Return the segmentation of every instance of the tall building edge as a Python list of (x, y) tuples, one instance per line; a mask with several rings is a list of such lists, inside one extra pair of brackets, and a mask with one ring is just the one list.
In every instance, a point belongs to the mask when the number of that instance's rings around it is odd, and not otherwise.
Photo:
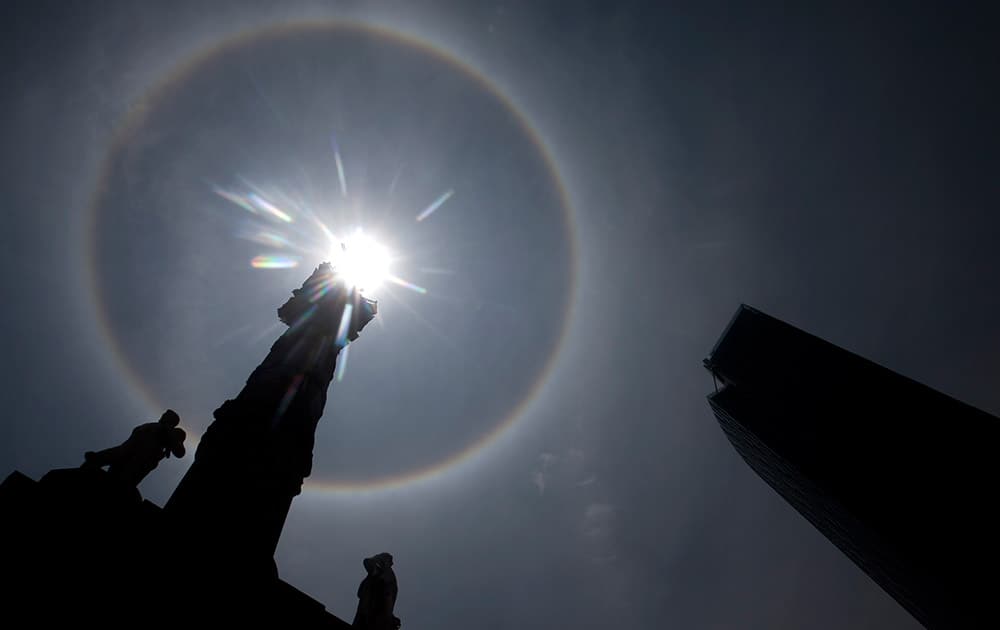
[(705, 361), (717, 386), (707, 400), (730, 443), (755, 472), (927, 628), (983, 627), (994, 622), (991, 580), (982, 579), (986, 567), (995, 567), (1000, 553), (995, 533), (1000, 523), (990, 502), (998, 477), (992, 465), (1000, 433), (1000, 420), (743, 304)]

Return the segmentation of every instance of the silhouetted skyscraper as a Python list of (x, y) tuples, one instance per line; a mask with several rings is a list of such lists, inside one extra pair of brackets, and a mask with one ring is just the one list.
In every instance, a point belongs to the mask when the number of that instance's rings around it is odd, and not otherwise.
[(1000, 558), (1000, 520), (993, 506), (997, 491), (997, 449), (1000, 444), (1000, 420), (749, 307), (741, 307), (705, 363), (716, 381), (717, 391), (708, 397), (714, 413), (735, 449), (760, 476), (923, 624), (931, 628), (985, 627), (995, 625), (993, 573)]

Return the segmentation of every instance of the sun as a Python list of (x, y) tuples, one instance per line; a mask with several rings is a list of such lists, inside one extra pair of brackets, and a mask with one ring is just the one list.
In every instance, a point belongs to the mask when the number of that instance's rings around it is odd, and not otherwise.
[(382, 285), (384, 281), (390, 277), (391, 256), (388, 250), (369, 235), (358, 229), (335, 245), (333, 249), (331, 262), (336, 270), (341, 275), (348, 286), (364, 291), (373, 291)]

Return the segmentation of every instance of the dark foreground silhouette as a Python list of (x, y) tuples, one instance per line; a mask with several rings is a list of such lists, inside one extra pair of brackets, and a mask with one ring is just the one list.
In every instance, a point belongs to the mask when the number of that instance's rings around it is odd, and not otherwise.
[(705, 363), (716, 379), (717, 391), (708, 397), (717, 419), (737, 451), (760, 476), (926, 627), (938, 629), (998, 627), (994, 581), (988, 574), (1000, 562), (1000, 514), (993, 505), (999, 478), (995, 452), (1000, 438), (1000, 420), (749, 307), (742, 306)]
[(86, 451), (84, 466), (101, 467), (108, 466), (110, 474), (126, 485), (137, 486), (158, 464), (161, 460), (173, 454), (177, 459), (185, 455), (184, 441), (187, 435), (179, 426), (180, 419), (176, 412), (168, 409), (157, 422), (143, 424), (135, 428), (128, 439), (120, 445), (97, 452)]
[[(135, 486), (167, 456), (184, 456), (184, 435), (176, 413), (168, 410), (159, 421), (140, 425), (122, 445), (86, 454), (82, 467), (50, 471), (37, 482), (16, 471), (0, 485), (0, 569), (5, 587), (0, 590), (0, 622), (5, 627), (157, 628), (178, 627), (270, 627), (308, 629), (351, 628), (349, 624), (326, 611), (322, 604), (279, 579), (273, 555), (290, 507), (311, 470), (315, 429), (324, 410), (339, 351), (376, 315), (376, 304), (345, 285), (330, 264), (321, 265), (277, 312), (288, 327), (236, 397), (222, 404), (200, 443), (192, 465), (164, 508), (143, 500)], [(381, 553), (365, 562), (371, 566), (355, 627), (377, 629), (399, 625), (392, 611), (398, 591), (390, 555)]]
[(354, 627), (376, 630), (395, 630), (401, 626), (401, 621), (392, 614), (398, 594), (398, 587), (393, 567), (393, 556), (384, 552), (363, 560), (363, 566), (368, 574), (359, 586), (358, 593), (359, 602), (353, 625)]
[(15, 471), (0, 486), (2, 524), (4, 588), (0, 615), (5, 627), (66, 627), (135, 628), (269, 626), (295, 628), (351, 628), (349, 624), (327, 612), (322, 604), (278, 578), (274, 565), (247, 572), (246, 562), (222, 567), (200, 553), (201, 541), (183, 537), (176, 523), (160, 507), (141, 499), (138, 491), (101, 469), (87, 466), (50, 471), (37, 482)]

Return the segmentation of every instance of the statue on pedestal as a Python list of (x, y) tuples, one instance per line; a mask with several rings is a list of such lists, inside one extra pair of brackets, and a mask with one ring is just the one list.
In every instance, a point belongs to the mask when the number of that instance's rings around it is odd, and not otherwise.
[(359, 601), (357, 611), (352, 625), (363, 630), (397, 630), (401, 625), (400, 619), (394, 616), (393, 611), (398, 594), (398, 586), (393, 568), (393, 558), (391, 554), (383, 552), (372, 557), (364, 559), (363, 563), (367, 573), (358, 590)]

